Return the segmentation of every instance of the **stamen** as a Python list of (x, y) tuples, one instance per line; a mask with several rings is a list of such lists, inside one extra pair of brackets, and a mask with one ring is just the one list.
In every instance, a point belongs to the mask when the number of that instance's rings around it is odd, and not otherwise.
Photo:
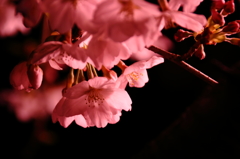
[(85, 101), (89, 108), (90, 107), (97, 107), (101, 105), (105, 99), (102, 97), (101, 96), (99, 93), (98, 89), (93, 88), (89, 87), (91, 88), (89, 93), (87, 97), (86, 96)]
[(126, 76), (126, 77), (130, 85), (132, 86), (136, 85), (134, 84), (142, 75), (143, 77), (143, 74), (135, 71), (127, 75)]
[(121, 2), (122, 7), (120, 11), (120, 13), (125, 13), (128, 18), (129, 16), (132, 17), (133, 15), (134, 8), (135, 9), (139, 9), (140, 7), (136, 5), (131, 1), (133, 0), (118, 0), (119, 2), (120, 4)]

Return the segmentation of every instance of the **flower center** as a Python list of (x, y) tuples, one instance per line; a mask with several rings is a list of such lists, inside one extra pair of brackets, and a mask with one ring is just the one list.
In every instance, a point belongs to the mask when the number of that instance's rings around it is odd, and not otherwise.
[(77, 5), (77, 1), (79, 0), (62, 0), (62, 2), (67, 2), (72, 3), (75, 8)]
[(118, 0), (119, 2), (122, 6), (121, 11), (120, 9), (120, 13), (125, 13), (125, 16), (130, 17), (128, 16), (133, 16), (133, 13), (134, 9), (139, 9), (140, 7), (135, 5), (132, 1), (133, 0)]
[(134, 84), (137, 80), (138, 82), (138, 80), (142, 75), (143, 77), (143, 74), (135, 71), (127, 75), (126, 76), (126, 77), (130, 85), (130, 86), (134, 86)]
[(88, 95), (85, 99), (85, 101), (89, 108), (90, 107), (97, 107), (101, 105), (105, 99), (102, 97), (101, 96), (99, 93), (99, 90), (98, 89), (90, 88), (91, 89)]

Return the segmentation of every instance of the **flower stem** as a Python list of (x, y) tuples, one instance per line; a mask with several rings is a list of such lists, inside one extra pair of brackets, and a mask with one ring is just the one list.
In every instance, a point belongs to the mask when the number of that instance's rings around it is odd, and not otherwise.
[(90, 66), (95, 77), (98, 77), (98, 75), (94, 66), (92, 65), (90, 65)]
[(73, 83), (74, 83), (74, 70), (75, 69), (71, 68), (69, 74), (67, 78), (67, 81), (66, 88), (71, 88)]
[(167, 0), (158, 0), (159, 5), (161, 9), (161, 11), (165, 11), (170, 10), (168, 4)]
[(51, 30), (49, 26), (48, 18), (44, 13), (43, 16), (43, 21), (42, 28), (41, 43), (43, 43), (45, 41), (48, 36), (50, 36), (51, 32)]
[(75, 79), (73, 85), (74, 85), (78, 84), (79, 80), (80, 73), (80, 69), (78, 69), (76, 74)]
[(65, 35), (65, 40), (68, 42), (66, 43), (72, 44), (72, 30), (69, 30)]
[(192, 56), (197, 50), (200, 46), (202, 44), (200, 42), (196, 42), (189, 50), (188, 52), (183, 55), (182, 56), (182, 60), (186, 60), (190, 58), (191, 56), (192, 58)]
[(185, 61), (181, 60), (181, 56), (176, 54), (171, 53), (167, 51), (160, 49), (154, 46), (150, 46), (149, 48), (148, 46), (148, 49), (163, 56), (165, 58), (171, 61), (180, 66), (188, 71), (201, 79), (209, 84), (213, 86), (217, 84), (218, 84), (218, 82), (205, 74), (195, 68), (187, 63)]

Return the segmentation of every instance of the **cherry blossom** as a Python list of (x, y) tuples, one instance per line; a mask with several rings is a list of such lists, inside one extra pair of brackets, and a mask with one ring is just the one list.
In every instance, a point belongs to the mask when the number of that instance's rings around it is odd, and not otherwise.
[(98, 26), (100, 30), (104, 30), (107, 36), (111, 38), (113, 41), (120, 42), (124, 42), (128, 41), (129, 45), (133, 47), (138, 45), (138, 48), (129, 48), (133, 51), (139, 51), (147, 45), (151, 44), (161, 34), (157, 30), (157, 24), (154, 18), (157, 15), (159, 15), (158, 6), (149, 3), (141, 0), (106, 0), (98, 5), (94, 15), (93, 23)]
[(78, 47), (80, 41), (73, 44), (69, 44), (61, 42), (55, 41), (50, 41), (42, 44), (35, 50), (30, 59), (30, 63), (32, 64), (36, 64), (38, 65), (47, 62), (54, 68), (58, 70), (62, 69), (60, 65), (61, 64), (65, 64), (75, 69), (83, 69), (85, 66), (87, 62), (87, 58), (85, 50), (85, 48), (82, 48)]
[(98, 33), (93, 35), (89, 43), (86, 52), (87, 50), (87, 54), (91, 60), (88, 61), (92, 64), (99, 70), (104, 66), (109, 69), (111, 69), (115, 65), (121, 60), (125, 60), (129, 58), (131, 54), (130, 50), (128, 48), (124, 43), (116, 42), (115, 42), (109, 38), (108, 38), (103, 34), (105, 33)]
[(23, 22), (26, 27), (32, 27), (36, 26), (39, 22), (41, 18), (43, 13), (44, 13), (44, 7), (42, 3), (42, 0), (21, 0), (17, 6), (17, 11), (21, 13), (24, 17)]
[(129, 66), (127, 66), (123, 64), (119, 64), (120, 67), (123, 71), (121, 75), (117, 80), (117, 82), (120, 86), (118, 87), (122, 88), (125, 88), (128, 82), (130, 87), (136, 87), (140, 88), (142, 87), (149, 81), (146, 69), (148, 69), (154, 66), (164, 62), (164, 60), (160, 55), (156, 54), (150, 58), (151, 59), (139, 61)]
[[(132, 102), (129, 96), (125, 90), (118, 88), (115, 82), (104, 77), (96, 77), (87, 81), (83, 81), (80, 83), (66, 90), (67, 91), (63, 95), (66, 99), (63, 98), (61, 102), (56, 106), (54, 111), (55, 113), (53, 117), (55, 119), (62, 120), (62, 117), (72, 117), (77, 118), (74, 116), (82, 115), (86, 121), (88, 126), (105, 127), (109, 123), (116, 123), (119, 119), (120, 114), (121, 110), (127, 111), (131, 110), (131, 104)], [(73, 120), (70, 118), (64, 118), (64, 120)]]
[(44, 4), (46, 11), (49, 16), (49, 20), (50, 24), (52, 30), (56, 30), (60, 32), (61, 33), (65, 33), (69, 31), (73, 26), (76, 23), (78, 27), (82, 29), (86, 29), (91, 30), (89, 29), (93, 27), (90, 21), (93, 17), (93, 13), (97, 5), (101, 0), (51, 0), (44, 0)]

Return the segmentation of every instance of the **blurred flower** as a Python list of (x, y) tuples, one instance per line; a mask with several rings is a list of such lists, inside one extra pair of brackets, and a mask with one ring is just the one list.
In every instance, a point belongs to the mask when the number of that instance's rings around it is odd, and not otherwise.
[(72, 29), (73, 25), (75, 24), (80, 28), (86, 30), (86, 29), (91, 30), (92, 25), (90, 21), (92, 19), (94, 10), (95, 10), (96, 6), (101, 0), (50, 0), (44, 0), (43, 2), (45, 9), (45, 11), (49, 18), (50, 25), (52, 30), (56, 30), (60, 32), (61, 33), (65, 33)]
[(12, 36), (19, 32), (26, 33), (30, 30), (23, 25), (23, 18), (21, 14), (17, 14), (15, 10), (17, 8), (7, 0), (1, 0), (0, 3), (0, 37)]
[(50, 117), (51, 114), (54, 107), (61, 98), (62, 96), (61, 92), (64, 86), (62, 85), (45, 85), (40, 88), (41, 89), (35, 90), (30, 93), (24, 91), (12, 90), (5, 90), (0, 93), (0, 99), (1, 103), (3, 103), (7, 104), (10, 108), (10, 110), (13, 110), (17, 117), (20, 121), (25, 122), (29, 121), (33, 119), (44, 119)]
[(44, 6), (42, 4), (42, 0), (21, 0), (17, 6), (17, 11), (21, 13), (22, 14), (24, 18), (23, 17), (23, 22), (26, 27), (32, 27), (36, 26), (39, 22), (41, 18), (44, 11)]
[(154, 16), (159, 13), (158, 6), (141, 0), (106, 0), (98, 5), (97, 9), (94, 13), (93, 23), (98, 26), (99, 30), (106, 32), (106, 36), (110, 38), (116, 42), (123, 42), (128, 43), (128, 47), (129, 47), (131, 51), (138, 51), (142, 50), (145, 46), (149, 46), (153, 41), (157, 39), (160, 34), (157, 30), (157, 23)]

